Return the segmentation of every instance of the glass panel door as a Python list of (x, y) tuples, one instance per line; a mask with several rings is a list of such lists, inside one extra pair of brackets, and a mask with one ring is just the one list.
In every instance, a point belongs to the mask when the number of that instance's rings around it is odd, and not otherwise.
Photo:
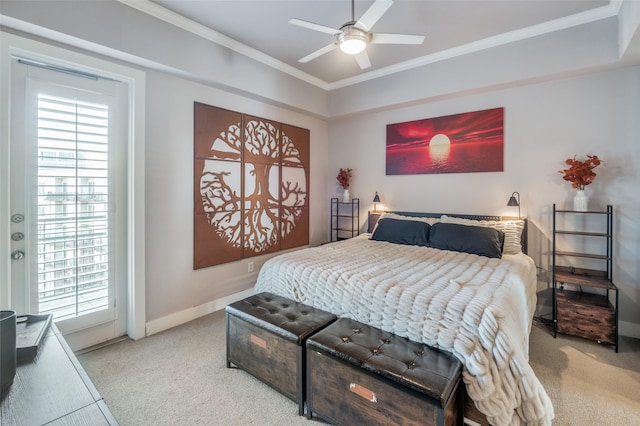
[(24, 222), (15, 225), (23, 230), (25, 239), (24, 259), (12, 262), (12, 291), (24, 294), (14, 299), (23, 301), (26, 312), (54, 314), (54, 320), (64, 334), (107, 324), (109, 332), (103, 340), (124, 334), (124, 318), (118, 318), (117, 295), (124, 296), (124, 286), (117, 288), (116, 283), (123, 283), (126, 260), (126, 176), (126, 149), (120, 145), (126, 140), (125, 121), (121, 117), (126, 108), (126, 98), (119, 82), (73, 75), (22, 64), (17, 60), (12, 65), (14, 97), (12, 108), (16, 113), (12, 122), (11, 154), (17, 161), (11, 169), (11, 210), (24, 216)]

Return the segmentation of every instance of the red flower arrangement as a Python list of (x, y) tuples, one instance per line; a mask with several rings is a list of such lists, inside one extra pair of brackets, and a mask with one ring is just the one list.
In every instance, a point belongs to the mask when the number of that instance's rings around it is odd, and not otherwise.
[(352, 177), (352, 169), (350, 168), (345, 168), (347, 169), (340, 168), (339, 174), (337, 175), (337, 179), (339, 183), (343, 188), (344, 189), (348, 189), (350, 185), (350, 181)]
[(584, 190), (584, 187), (590, 184), (594, 181), (596, 174), (593, 170), (599, 165), (601, 164), (601, 160), (595, 155), (587, 155), (587, 159), (583, 161), (572, 158), (566, 160), (565, 164), (571, 166), (558, 172), (564, 174), (563, 179), (572, 183), (572, 187), (580, 190)]

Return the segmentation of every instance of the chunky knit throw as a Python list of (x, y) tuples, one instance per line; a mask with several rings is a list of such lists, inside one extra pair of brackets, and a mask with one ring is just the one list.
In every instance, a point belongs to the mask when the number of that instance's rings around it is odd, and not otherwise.
[(462, 361), (464, 368), (463, 376), (467, 391), (478, 409), (495, 425), (550, 425), (554, 415), (550, 399), (528, 363), (528, 341), (536, 299), (536, 270), (533, 260), (525, 254), (505, 255), (499, 260), (470, 254), (369, 240), (367, 234), (344, 241), (282, 254), (267, 261), (261, 269), (255, 288), (256, 292), (268, 291), (303, 303), (363, 322), (403, 337), (451, 352)]

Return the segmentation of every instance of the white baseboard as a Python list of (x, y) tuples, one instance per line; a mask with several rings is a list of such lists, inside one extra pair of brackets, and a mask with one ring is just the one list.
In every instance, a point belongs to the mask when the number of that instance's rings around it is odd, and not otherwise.
[(149, 336), (163, 331), (186, 323), (203, 316), (225, 308), (229, 304), (245, 298), (253, 294), (253, 288), (208, 302), (204, 304), (181, 311), (150, 321), (146, 323), (146, 331), (145, 335)]

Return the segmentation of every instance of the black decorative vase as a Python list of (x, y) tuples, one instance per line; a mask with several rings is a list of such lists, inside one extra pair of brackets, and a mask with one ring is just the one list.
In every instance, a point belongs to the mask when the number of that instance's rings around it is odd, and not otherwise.
[(6, 394), (13, 383), (16, 371), (17, 360), (16, 355), (16, 312), (3, 309), (0, 313), (0, 383), (1, 389), (0, 393), (2, 397)]

